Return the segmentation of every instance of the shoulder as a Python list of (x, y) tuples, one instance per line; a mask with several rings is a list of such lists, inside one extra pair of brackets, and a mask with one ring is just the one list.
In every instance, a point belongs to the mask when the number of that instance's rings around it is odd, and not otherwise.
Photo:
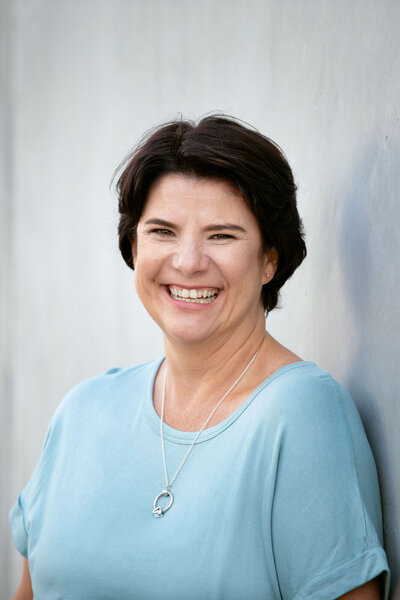
[(365, 433), (358, 410), (349, 392), (328, 373), (314, 363), (305, 361), (293, 363), (277, 371), (260, 386), (258, 403), (262, 411), (266, 413), (266, 421), (289, 442), (296, 448), (308, 449), (312, 451), (324, 447), (328, 450), (333, 446), (344, 448), (365, 443)]
[(336, 480), (340, 472), (347, 481), (372, 479), (374, 486), (376, 477), (374, 460), (359, 412), (350, 394), (328, 373), (313, 363), (299, 362), (291, 365), (277, 373), (269, 385), (268, 395), (264, 399), (264, 403), (269, 406), (269, 421), (272, 415), (274, 431), (280, 449), (283, 463), (288, 462), (305, 478), (304, 472), (311, 469), (314, 475), (324, 473), (324, 477), (332, 477)]
[(373, 456), (357, 409), (350, 395), (333, 377), (313, 363), (296, 363), (277, 374), (271, 382), (265, 404), (270, 403), (274, 417), (276, 466), (273, 483), (273, 515), (272, 524), (276, 562), (284, 597), (320, 597), (321, 591), (329, 585), (340, 585), (338, 595), (365, 582), (368, 576), (360, 574), (360, 564), (369, 564), (376, 574), (388, 568), (380, 547), (382, 540), (382, 529), (378, 480)]
[(157, 370), (160, 358), (134, 367), (126, 368), (112, 368), (101, 374), (84, 380), (73, 387), (62, 400), (56, 411), (52, 420), (51, 427), (61, 424), (71, 424), (77, 421), (88, 421), (93, 419), (106, 418), (113, 415), (117, 411), (123, 411), (123, 407), (137, 402), (143, 397)]
[(354, 403), (351, 397), (341, 384), (336, 381), (331, 375), (312, 362), (300, 361), (285, 366), (266, 379), (260, 387), (260, 393), (268, 398), (270, 405), (289, 418), (297, 418), (301, 416), (310, 416), (317, 411), (329, 411), (338, 409), (346, 411), (354, 409)]

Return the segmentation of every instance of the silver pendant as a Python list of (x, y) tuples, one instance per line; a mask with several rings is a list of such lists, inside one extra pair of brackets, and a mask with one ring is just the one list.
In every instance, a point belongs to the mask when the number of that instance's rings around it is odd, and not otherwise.
[[(171, 507), (173, 503), (174, 499), (170, 491), (166, 489), (165, 489), (157, 495), (153, 503), (153, 513), (156, 518), (161, 518)], [(167, 507), (163, 509), (162, 507), (158, 506), (157, 505), (157, 504), (159, 500), (162, 496), (169, 496), (169, 503)]]

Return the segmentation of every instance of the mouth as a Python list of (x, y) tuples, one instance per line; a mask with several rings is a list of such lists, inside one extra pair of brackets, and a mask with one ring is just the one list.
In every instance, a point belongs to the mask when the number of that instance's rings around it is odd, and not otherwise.
[(209, 304), (215, 301), (218, 296), (219, 290), (218, 288), (196, 288), (187, 289), (169, 285), (167, 287), (170, 295), (173, 299), (181, 301), (190, 303), (203, 304)]

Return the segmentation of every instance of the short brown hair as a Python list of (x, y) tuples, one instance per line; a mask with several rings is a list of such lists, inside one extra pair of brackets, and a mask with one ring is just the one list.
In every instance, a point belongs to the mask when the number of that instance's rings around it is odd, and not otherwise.
[(205, 177), (214, 178), (229, 182), (239, 190), (258, 222), (265, 250), (275, 248), (278, 253), (279, 263), (273, 279), (262, 287), (263, 308), (268, 312), (277, 306), (280, 289), (307, 255), (303, 230), (296, 203), (296, 187), (291, 169), (281, 149), (270, 139), (234, 118), (223, 115), (211, 115), (202, 119), (197, 123), (181, 119), (166, 123), (148, 132), (136, 148), (123, 162), (117, 171), (123, 169), (117, 182), (117, 189), (119, 197), (119, 248), (128, 267), (134, 268), (131, 249), (131, 244), (151, 186), (163, 176), (169, 173), (180, 173), (201, 178)]

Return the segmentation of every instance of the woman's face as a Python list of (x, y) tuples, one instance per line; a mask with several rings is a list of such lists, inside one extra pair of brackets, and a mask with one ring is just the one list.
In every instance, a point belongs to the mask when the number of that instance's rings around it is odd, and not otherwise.
[(262, 251), (262, 242), (258, 224), (239, 192), (227, 182), (206, 178), (194, 178), (178, 174), (168, 174), (156, 182), (151, 188), (137, 228), (137, 236), (132, 246), (137, 292), (147, 311), (168, 338), (190, 343), (200, 342), (221, 336), (226, 340), (231, 335), (252, 330), (263, 312), (261, 297), (261, 286), (271, 280), (275, 269), (275, 253), (268, 255)]

